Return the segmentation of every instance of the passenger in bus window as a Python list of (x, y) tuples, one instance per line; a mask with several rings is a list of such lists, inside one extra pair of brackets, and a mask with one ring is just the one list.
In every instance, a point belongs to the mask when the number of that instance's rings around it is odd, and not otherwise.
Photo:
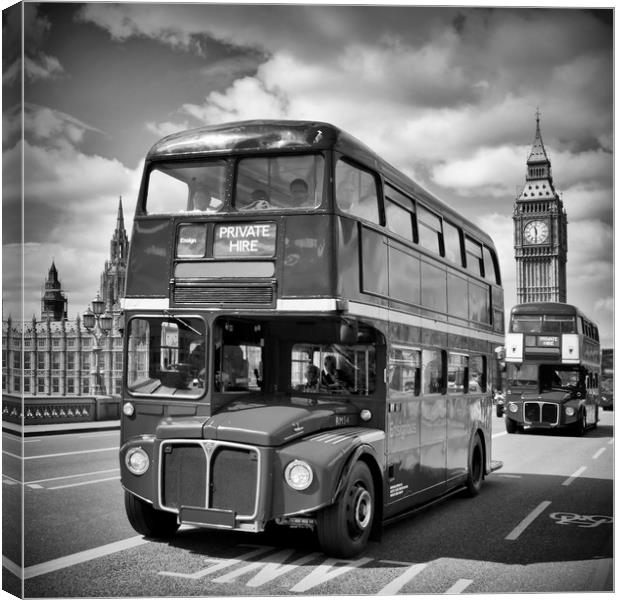
[(207, 189), (203, 187), (199, 187), (192, 192), (190, 210), (212, 213), (220, 210), (223, 206), (223, 202), (217, 198), (211, 196)]
[(271, 208), (271, 206), (268, 195), (266, 191), (262, 189), (257, 189), (252, 192), (250, 199), (250, 203), (245, 207), (249, 210), (258, 210)]
[(309, 198), (308, 190), (308, 186), (305, 180), (300, 178), (298, 178), (293, 180), (290, 184), (290, 188), (291, 196), (293, 200), (295, 206), (307, 206)]

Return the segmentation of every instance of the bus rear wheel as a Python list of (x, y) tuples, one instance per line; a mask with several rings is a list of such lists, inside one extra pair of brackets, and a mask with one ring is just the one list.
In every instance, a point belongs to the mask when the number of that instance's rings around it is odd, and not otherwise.
[(125, 508), (128, 519), (135, 531), (148, 537), (157, 538), (167, 538), (172, 536), (177, 530), (179, 526), (176, 514), (162, 511), (154, 509), (152, 505), (128, 492), (125, 490)]
[(472, 497), (478, 495), (482, 485), (484, 469), (484, 456), (482, 444), (479, 436), (477, 433), (470, 453), (467, 478), (465, 484), (467, 489), (467, 493)]
[(366, 546), (372, 527), (375, 511), (375, 492), (372, 476), (367, 465), (362, 462), (357, 462), (350, 471), (341, 496), (334, 504), (323, 509), (317, 516), (317, 531), (321, 547), (326, 554), (336, 557), (345, 558), (354, 556), (363, 551)]

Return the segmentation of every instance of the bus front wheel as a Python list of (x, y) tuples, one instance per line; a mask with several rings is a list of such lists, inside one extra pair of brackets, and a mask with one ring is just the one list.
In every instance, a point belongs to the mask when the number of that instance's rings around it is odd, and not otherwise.
[(176, 514), (162, 511), (154, 509), (152, 505), (128, 492), (125, 490), (125, 508), (128, 519), (135, 531), (148, 537), (159, 538), (166, 538), (172, 536), (177, 530), (179, 526)]
[(372, 476), (367, 465), (362, 462), (357, 462), (350, 471), (340, 498), (333, 504), (323, 509), (317, 516), (317, 531), (321, 547), (326, 554), (336, 557), (345, 558), (357, 555), (364, 550), (370, 534), (373, 522), (375, 510), (375, 492)]

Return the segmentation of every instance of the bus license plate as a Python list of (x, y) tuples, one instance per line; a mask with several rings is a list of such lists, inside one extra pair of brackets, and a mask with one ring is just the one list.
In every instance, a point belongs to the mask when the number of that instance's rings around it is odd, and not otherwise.
[(221, 527), (226, 528), (234, 528), (235, 524), (235, 514), (233, 511), (213, 509), (207, 509), (195, 507), (187, 507), (183, 506), (180, 510), (180, 519), (181, 523), (191, 523), (200, 525)]

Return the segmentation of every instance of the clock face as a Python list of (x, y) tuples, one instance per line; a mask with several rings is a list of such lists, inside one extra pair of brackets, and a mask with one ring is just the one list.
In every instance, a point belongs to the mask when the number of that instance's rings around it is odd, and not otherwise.
[(525, 226), (524, 233), (524, 237), (526, 241), (532, 244), (543, 244), (548, 238), (549, 232), (549, 228), (547, 223), (543, 221), (531, 221)]

